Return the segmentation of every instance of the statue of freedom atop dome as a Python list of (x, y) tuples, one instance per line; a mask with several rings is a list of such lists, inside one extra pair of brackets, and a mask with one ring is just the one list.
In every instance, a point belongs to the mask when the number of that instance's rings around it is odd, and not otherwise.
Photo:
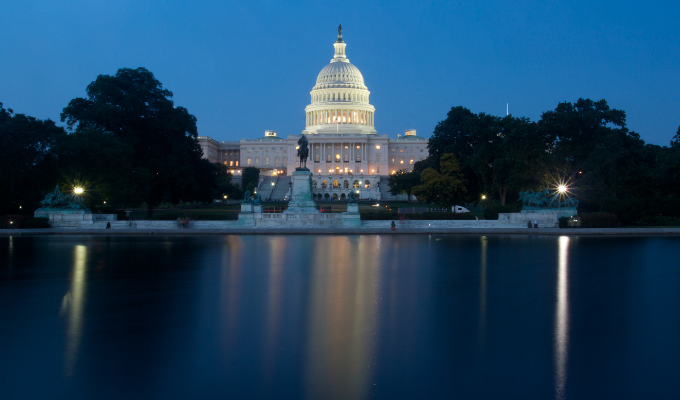
[(309, 152), (308, 141), (305, 135), (303, 134), (297, 143), (298, 145), (298, 149), (297, 154), (299, 158), (300, 162), (300, 167), (296, 170), (307, 170), (306, 163)]

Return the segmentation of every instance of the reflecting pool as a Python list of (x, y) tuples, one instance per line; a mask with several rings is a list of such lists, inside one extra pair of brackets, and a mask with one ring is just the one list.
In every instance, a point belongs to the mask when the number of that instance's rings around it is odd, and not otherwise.
[(141, 236), (58, 236), (0, 237), (0, 398), (110, 399), (133, 398), (174, 399), (200, 398), (355, 399), (455, 398), (460, 399), (605, 399), (676, 398), (680, 362), (680, 237), (588, 237), (505, 235), (439, 235)]

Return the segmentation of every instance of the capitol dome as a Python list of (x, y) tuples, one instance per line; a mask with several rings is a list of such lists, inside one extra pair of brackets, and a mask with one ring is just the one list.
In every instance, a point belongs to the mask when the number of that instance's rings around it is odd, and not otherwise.
[(340, 85), (353, 88), (366, 89), (364, 82), (363, 76), (357, 67), (347, 61), (343, 62), (332, 62), (323, 68), (317, 78), (315, 88), (319, 88), (324, 85)]
[(311, 97), (311, 104), (306, 107), (306, 128), (303, 133), (310, 134), (339, 132), (376, 133), (374, 126), (374, 115), (375, 109), (369, 102), (370, 93), (365, 85), (363, 76), (357, 67), (350, 63), (345, 52), (346, 45), (342, 38), (341, 27), (339, 33), (337, 41), (333, 44), (335, 51), (334, 58), (319, 72), (315, 85), (310, 93)]

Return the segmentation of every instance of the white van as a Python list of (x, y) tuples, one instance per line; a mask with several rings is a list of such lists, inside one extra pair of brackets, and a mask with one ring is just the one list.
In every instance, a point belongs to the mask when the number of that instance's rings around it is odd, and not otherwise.
[(469, 213), (470, 211), (466, 208), (461, 206), (455, 205), (453, 206), (452, 207), (452, 212), (457, 213)]

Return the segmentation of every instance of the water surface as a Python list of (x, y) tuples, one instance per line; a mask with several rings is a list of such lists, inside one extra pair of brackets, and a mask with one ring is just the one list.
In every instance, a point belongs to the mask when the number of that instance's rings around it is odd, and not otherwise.
[(62, 236), (0, 237), (0, 397), (89, 399), (156, 398), (409, 399), (413, 398), (596, 399), (676, 398), (680, 364), (680, 237), (573, 237), (510, 235), (482, 236), (475, 235), (253, 236)]

